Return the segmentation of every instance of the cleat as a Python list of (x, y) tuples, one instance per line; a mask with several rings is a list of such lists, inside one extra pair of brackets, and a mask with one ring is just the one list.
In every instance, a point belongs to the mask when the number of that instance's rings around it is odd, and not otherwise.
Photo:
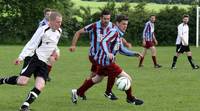
[(192, 68), (195, 69), (199, 69), (200, 67), (197, 65), (196, 65)]
[(111, 92), (107, 94), (105, 91), (104, 96), (110, 99), (111, 100), (117, 100), (118, 98), (114, 95), (115, 94)]
[(72, 103), (77, 104), (78, 97), (77, 93), (77, 89), (72, 89), (71, 94), (72, 94), (71, 101), (72, 99)]
[(131, 98), (133, 99), (127, 99), (127, 102), (131, 104), (138, 105), (142, 105), (144, 102), (142, 100), (135, 98)]
[(24, 108), (21, 107), (19, 111), (32, 111), (27, 107), (22, 107)]
[(153, 67), (156, 68), (161, 68), (162, 66), (158, 64), (157, 64)]

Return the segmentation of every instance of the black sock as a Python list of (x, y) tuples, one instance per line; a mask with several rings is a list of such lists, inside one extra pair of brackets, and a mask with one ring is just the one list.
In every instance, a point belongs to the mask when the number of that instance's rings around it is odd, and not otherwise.
[(34, 87), (29, 93), (26, 100), (21, 107), (21, 108), (28, 107), (29, 107), (30, 104), (34, 102), (35, 99), (39, 96), (40, 92), (37, 88)]
[(173, 59), (172, 67), (175, 67), (177, 60), (178, 57), (176, 56), (174, 56)]
[(193, 64), (192, 56), (188, 56), (188, 60), (193, 68), (195, 67), (194, 62)]
[(12, 77), (4, 78), (0, 79), (0, 83), (3, 84), (7, 84), (16, 85), (17, 84), (17, 80), (18, 76), (10, 76)]

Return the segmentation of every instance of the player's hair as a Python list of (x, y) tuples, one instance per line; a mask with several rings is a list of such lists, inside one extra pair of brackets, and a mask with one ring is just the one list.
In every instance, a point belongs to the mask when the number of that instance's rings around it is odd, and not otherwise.
[(119, 15), (117, 15), (115, 19), (115, 22), (119, 22), (119, 23), (124, 20), (128, 21), (128, 16), (121, 14)]
[(111, 15), (111, 12), (108, 10), (103, 10), (100, 15), (102, 18), (103, 16), (104, 15)]
[(157, 16), (153, 14), (148, 17), (151, 18), (152, 16), (156, 16), (155, 17)]
[(52, 11), (51, 10), (50, 8), (45, 8), (43, 11), (44, 15), (48, 12)]
[(51, 22), (52, 21), (56, 19), (56, 17), (62, 17), (61, 13), (58, 12), (58, 11), (55, 11), (51, 12), (51, 13), (49, 18)]
[(189, 18), (189, 15), (185, 14), (183, 16), (184, 19), (185, 17)]

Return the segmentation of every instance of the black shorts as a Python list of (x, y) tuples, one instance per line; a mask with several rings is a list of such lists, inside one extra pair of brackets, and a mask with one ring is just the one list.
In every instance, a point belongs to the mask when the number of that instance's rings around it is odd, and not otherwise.
[(176, 52), (179, 53), (189, 52), (190, 51), (190, 47), (188, 46), (184, 46), (180, 44), (178, 45), (176, 45)]
[(34, 75), (34, 77), (39, 77), (37, 76), (41, 77), (46, 81), (48, 77), (48, 67), (46, 63), (38, 59), (37, 55), (35, 55), (31, 57), (24, 60), (24, 63), (23, 68), (20, 74), (21, 76), (25, 76), (30, 78), (32, 75), (33, 73)]
[(31, 59), (31, 56), (27, 56), (27, 58), (26, 56), (24, 60), (23, 67), (22, 66), (23, 70), (29, 63)]

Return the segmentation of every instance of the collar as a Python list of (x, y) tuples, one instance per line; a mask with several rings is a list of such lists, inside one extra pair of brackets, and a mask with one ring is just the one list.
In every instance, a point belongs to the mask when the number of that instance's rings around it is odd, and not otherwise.
[[(98, 22), (97, 20), (97, 24), (99, 24), (99, 28), (102, 28), (102, 23), (100, 19)], [(112, 22), (109, 22), (107, 26), (106, 25), (105, 29), (112, 25)]]
[(124, 36), (124, 32), (120, 30), (118, 26), (116, 26), (117, 32), (119, 32), (121, 38), (122, 37)]

